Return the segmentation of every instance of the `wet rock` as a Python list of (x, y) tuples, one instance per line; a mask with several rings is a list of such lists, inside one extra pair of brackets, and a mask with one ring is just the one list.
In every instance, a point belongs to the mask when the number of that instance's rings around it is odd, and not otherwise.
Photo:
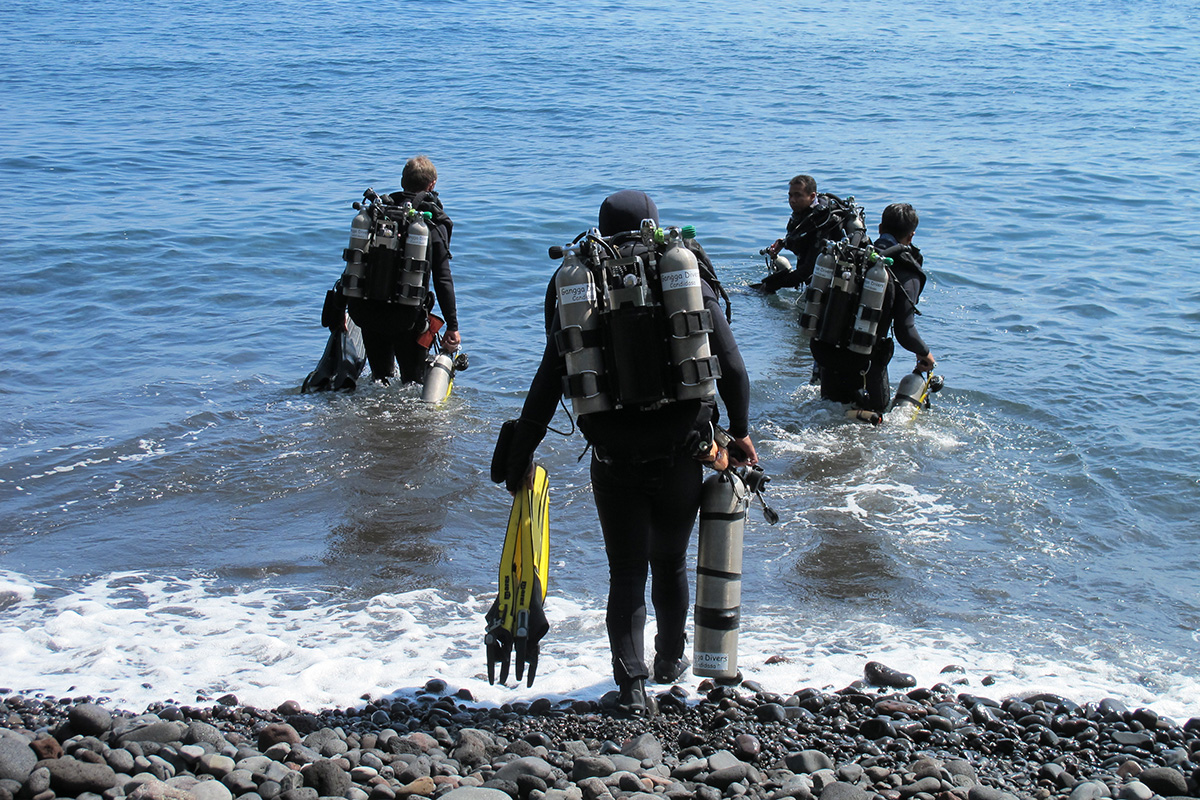
[(912, 675), (901, 672), (875, 661), (869, 661), (864, 668), (864, 677), (868, 684), (875, 686), (898, 688), (907, 688), (916, 686), (916, 680)]

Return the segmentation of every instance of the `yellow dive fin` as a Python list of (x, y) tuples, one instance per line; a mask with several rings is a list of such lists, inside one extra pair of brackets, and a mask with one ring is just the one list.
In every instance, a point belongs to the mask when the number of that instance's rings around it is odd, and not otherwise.
[(495, 666), (500, 665), (500, 683), (506, 682), (510, 666), (510, 656), (515, 653), (515, 677), (520, 682), (528, 665), (527, 686), (532, 686), (536, 673), (540, 640), (549, 629), (543, 608), (547, 590), (549, 543), (549, 494), (547, 473), (541, 466), (535, 466), (532, 487), (524, 487), (514, 497), (499, 566), (499, 595), (485, 618), (489, 683), (496, 681)]

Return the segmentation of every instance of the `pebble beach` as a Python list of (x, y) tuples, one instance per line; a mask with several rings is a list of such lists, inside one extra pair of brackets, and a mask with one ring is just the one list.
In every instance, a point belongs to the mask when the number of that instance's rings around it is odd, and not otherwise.
[(477, 703), (469, 691), (433, 678), (420, 690), (366, 698), (351, 708), (307, 710), (290, 700), (271, 710), (242, 705), (235, 696), (155, 703), (141, 713), (113, 708), (102, 698), (64, 698), (0, 688), (0, 800), (119, 800), (317, 800), (324, 797), (351, 800), (709, 800), (748, 798), (755, 800), (1005, 800), (1011, 798), (1083, 800), (1200, 796), (1200, 717), (1180, 722), (1110, 699), (1082, 702), (1051, 694), (996, 698), (966, 692), (952, 681), (914, 688), (910, 676), (872, 661), (861, 680), (837, 691), (801, 687), (787, 695), (766, 691), (752, 681), (722, 686), (706, 680), (692, 693), (679, 686), (656, 687), (657, 713), (645, 718), (618, 715), (613, 692), (593, 700), (538, 700), (499, 705)]

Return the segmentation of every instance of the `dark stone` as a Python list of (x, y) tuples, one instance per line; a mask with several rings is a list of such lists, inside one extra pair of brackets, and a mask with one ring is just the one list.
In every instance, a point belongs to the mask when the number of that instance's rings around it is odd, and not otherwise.
[(788, 769), (797, 774), (811, 774), (822, 769), (833, 769), (834, 763), (824, 752), (812, 749), (789, 754), (785, 758), (785, 763)]
[(351, 786), (351, 780), (349, 774), (340, 767), (335, 761), (328, 759), (321, 759), (312, 763), (305, 772), (305, 784), (315, 789), (320, 797), (345, 797)]
[(113, 723), (112, 714), (106, 709), (94, 703), (81, 703), (71, 708), (68, 714), (68, 719), (72, 728), (76, 733), (86, 736), (99, 736), (111, 730)]
[(61, 797), (75, 797), (84, 792), (102, 793), (116, 785), (116, 773), (106, 764), (95, 764), (83, 762), (69, 757), (39, 762), (38, 766), (47, 768), (50, 772), (51, 786), (56, 794)]
[(257, 741), (258, 749), (264, 751), (274, 745), (283, 742), (290, 744), (298, 744), (301, 740), (299, 733), (292, 725), (284, 723), (271, 723), (264, 727), (259, 733)]
[(1187, 782), (1183, 773), (1178, 770), (1167, 767), (1153, 767), (1142, 772), (1137, 778), (1154, 792), (1165, 797), (1183, 796), (1188, 794)]
[(738, 758), (748, 762), (753, 762), (757, 761), (762, 751), (761, 744), (757, 738), (750, 734), (740, 734), (735, 737), (735, 742), (734, 753)]
[(879, 662), (871, 661), (864, 666), (864, 676), (867, 682), (874, 686), (897, 688), (907, 688), (916, 686), (916, 680), (911, 674), (903, 673), (884, 665)]

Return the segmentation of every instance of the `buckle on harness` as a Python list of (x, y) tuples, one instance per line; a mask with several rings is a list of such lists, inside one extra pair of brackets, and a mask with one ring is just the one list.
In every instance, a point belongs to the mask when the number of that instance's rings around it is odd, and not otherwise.
[(569, 398), (580, 398), (589, 399), (595, 397), (601, 393), (606, 383), (605, 377), (595, 370), (589, 370), (572, 375), (568, 375), (563, 378), (563, 394)]
[(669, 321), (672, 337), (678, 339), (687, 338), (694, 335), (712, 333), (714, 329), (710, 310), (706, 308), (694, 311), (678, 311), (670, 316)]
[(719, 362), (716, 356), (710, 356), (702, 359), (688, 359), (680, 363), (678, 367), (680, 375), (680, 383), (685, 386), (696, 386), (705, 381), (720, 378), (722, 374)]

